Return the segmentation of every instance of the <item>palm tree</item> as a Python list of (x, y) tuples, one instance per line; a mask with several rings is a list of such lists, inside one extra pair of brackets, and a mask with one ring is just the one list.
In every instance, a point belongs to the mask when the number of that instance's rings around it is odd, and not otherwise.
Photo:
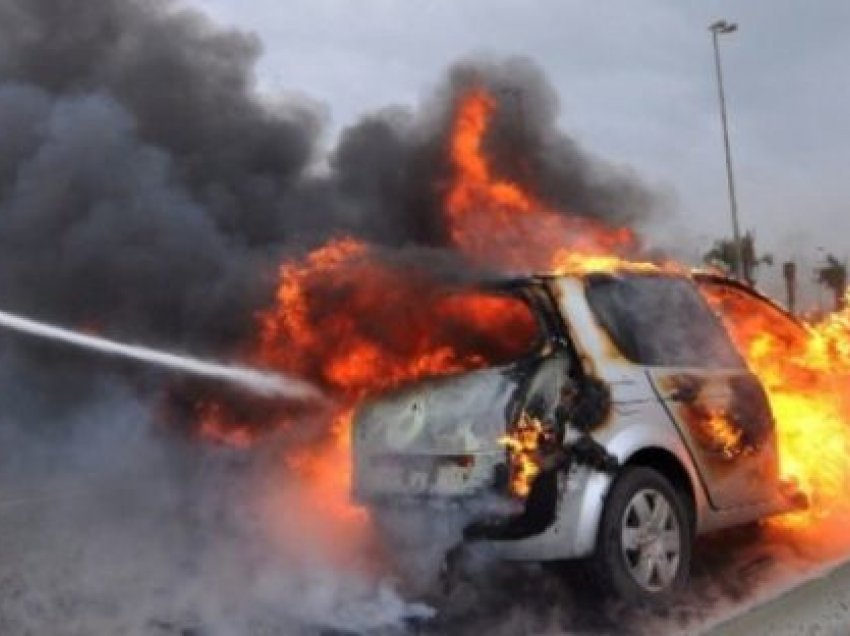
[[(756, 256), (755, 235), (749, 231), (741, 239), (741, 250), (743, 262), (743, 271), (744, 279), (748, 284), (753, 285), (755, 281), (755, 274), (758, 267), (762, 265), (773, 265), (773, 257), (770, 253)], [(734, 239), (721, 238), (716, 240), (711, 249), (702, 257), (705, 263), (714, 266), (719, 267), (728, 273), (737, 271), (737, 254)]]
[(831, 254), (827, 254), (826, 259), (826, 264), (816, 270), (817, 278), (817, 282), (824, 285), (833, 292), (835, 301), (835, 309), (838, 311), (844, 308), (845, 304), (845, 294), (847, 286), (847, 263), (841, 261)]

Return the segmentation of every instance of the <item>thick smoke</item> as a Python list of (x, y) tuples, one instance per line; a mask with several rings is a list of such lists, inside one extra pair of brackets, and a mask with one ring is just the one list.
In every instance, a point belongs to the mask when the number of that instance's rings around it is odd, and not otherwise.
[(557, 93), (537, 66), (523, 57), (497, 61), (481, 59), (460, 62), (451, 67), (433, 95), (414, 112), (393, 108), (364, 118), (361, 122), (345, 130), (331, 158), (338, 199), (355, 210), (354, 218), (367, 238), (392, 245), (401, 245), (412, 241), (430, 245), (445, 245), (446, 237), (442, 219), (442, 196), (451, 174), (446, 158), (446, 140), (457, 98), (473, 86), (485, 87), (499, 103), (486, 142), (486, 155), (493, 160), (495, 172), (512, 176), (554, 208), (573, 215), (604, 219), (616, 225), (636, 226), (652, 217), (660, 207), (652, 194), (628, 174), (590, 156), (556, 126), (559, 106)]
[[(649, 218), (656, 206), (652, 195), (632, 178), (590, 157), (557, 128), (558, 98), (540, 70), (526, 59), (464, 61), (451, 68), (433, 95), (415, 110), (394, 107), (369, 115), (343, 131), (334, 150), (322, 156), (323, 108), (307, 99), (262, 96), (255, 83), (254, 64), (261, 51), (257, 37), (218, 26), (197, 12), (172, 0), (0, 0), (0, 309), (117, 337), (224, 359), (248, 350), (255, 334), (255, 313), (272, 303), (279, 262), (334, 236), (353, 235), (378, 245), (398, 263), (433, 264), (441, 273), (455, 268), (440, 213), (442, 190), (449, 174), (445, 140), (457, 95), (472, 85), (486, 85), (500, 102), (487, 150), (497, 169), (526, 184), (549, 204), (570, 213), (635, 225)], [(175, 625), (197, 625), (216, 633), (289, 633), (329, 616), (331, 626), (369, 627), (349, 617), (373, 616), (372, 624), (391, 624), (421, 607), (410, 607), (380, 584), (382, 574), (326, 563), (334, 537), (310, 544), (315, 527), (294, 483), (279, 465), (279, 445), (258, 457), (226, 456), (182, 439), (162, 423), (162, 392), (175, 379), (0, 333), (0, 493), (8, 505), (0, 509), (0, 532), (4, 533), (0, 587), (0, 631), (91, 633), (166, 633)], [(271, 535), (287, 537), (275, 552), (264, 513), (273, 502), (286, 509), (289, 525)], [(258, 476), (274, 473), (280, 487), (255, 488)], [(38, 493), (43, 483), (62, 485), (55, 499)]]
[[(271, 305), (280, 259), (340, 234), (352, 234), (405, 255), (399, 260), (432, 262), (442, 274), (451, 259), (437, 254), (447, 241), (439, 206), (449, 171), (445, 140), (457, 95), (472, 85), (486, 85), (500, 101), (487, 149), (499, 168), (541, 194), (547, 202), (570, 213), (635, 224), (651, 216), (654, 198), (642, 185), (590, 158), (557, 127), (558, 97), (538, 68), (526, 59), (464, 61), (451, 68), (437, 90), (416, 112), (396, 107), (372, 114), (342, 132), (338, 145), (327, 158), (319, 156), (322, 110), (306, 100), (273, 99), (258, 93), (252, 68), (261, 48), (255, 36), (223, 28), (172, 0), (111, 0), (81, 4), (73, 0), (0, 0), (0, 255), (0, 308), (56, 323), (93, 329), (106, 335), (222, 358), (246, 350), (255, 334), (255, 311)], [(102, 364), (44, 349), (37, 351), (41, 365), (57, 380), (48, 392), (84, 401), (91, 391), (86, 378), (102, 371)], [(329, 170), (312, 169), (326, 159)], [(46, 391), (47, 378), (37, 380)]]
[(305, 101), (263, 99), (257, 91), (252, 68), (261, 48), (255, 37), (215, 26), (201, 15), (167, 0), (106, 1), (81, 5), (71, 0), (4, 0), (0, 6), (0, 131), (4, 140), (0, 156), (0, 296), (7, 307), (75, 323), (130, 330), (159, 339), (193, 341), (204, 347), (242, 342), (251, 329), (251, 311), (267, 301), (272, 269), (283, 251), (347, 232), (390, 246), (445, 244), (440, 212), (441, 185), (446, 179), (445, 137), (456, 96), (471, 84), (484, 84), (501, 100), (488, 150), (502, 170), (527, 183), (547, 201), (571, 213), (631, 224), (649, 215), (654, 199), (640, 184), (593, 161), (556, 127), (557, 95), (537, 67), (525, 60), (462, 62), (451, 69), (434, 96), (415, 113), (396, 108), (373, 114), (344, 131), (330, 158), (330, 174), (311, 177), (322, 122), (321, 110)]
[(101, 384), (103, 399), (82, 409), (63, 423), (74, 431), (73, 438), (51, 446), (2, 426), (0, 440), (7, 449), (0, 471), (0, 631), (4, 634), (221, 634), (313, 634), (320, 630), (365, 630), (398, 626), (403, 618), (430, 615), (427, 606), (403, 601), (382, 572), (351, 561), (369, 554), (369, 542), (359, 533), (331, 528), (272, 456), (179, 443), (161, 430), (149, 405), (117, 383)]

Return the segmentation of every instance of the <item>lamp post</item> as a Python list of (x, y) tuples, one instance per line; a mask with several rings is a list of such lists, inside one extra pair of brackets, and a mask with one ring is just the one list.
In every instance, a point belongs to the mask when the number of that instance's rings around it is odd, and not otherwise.
[(721, 64), (717, 37), (721, 34), (728, 34), (737, 30), (737, 24), (728, 22), (724, 20), (718, 20), (709, 26), (712, 35), (721, 119), (724, 143), (727, 178), (735, 254), (735, 275), (738, 280), (744, 281), (743, 245), (741, 241), (734, 181), (726, 111), (725, 97), (722, 78)]

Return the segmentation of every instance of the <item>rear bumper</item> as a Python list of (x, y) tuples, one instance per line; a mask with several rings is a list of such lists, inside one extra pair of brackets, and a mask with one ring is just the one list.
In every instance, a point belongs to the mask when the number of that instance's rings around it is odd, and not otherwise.
[(459, 498), (476, 495), (489, 490), (499, 489), (505, 482), (506, 470), (506, 453), (502, 448), (489, 452), (450, 454), (405, 454), (393, 453), (371, 454), (356, 454), (353, 477), (354, 498), (360, 502), (383, 501), (394, 499), (429, 498)]

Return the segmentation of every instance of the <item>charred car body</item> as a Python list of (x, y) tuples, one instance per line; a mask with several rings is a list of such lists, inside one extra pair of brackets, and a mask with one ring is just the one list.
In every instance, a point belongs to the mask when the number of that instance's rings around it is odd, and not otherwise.
[(536, 315), (542, 333), (527, 355), (503, 365), (425, 381), (370, 401), (357, 412), (353, 434), (355, 495), (375, 508), (430, 498), (472, 497), (489, 490), (507, 491), (523, 472), (504, 437), (530, 428), (537, 437), (534, 472), (522, 514), (495, 522), (481, 521), (466, 528), (467, 539), (491, 542), (504, 558), (526, 560), (588, 559), (601, 582), (621, 596), (634, 600), (658, 599), (687, 580), (693, 537), (806, 505), (803, 497), (779, 478), (774, 422), (764, 389), (740, 357), (720, 321), (699, 292), (698, 285), (725, 286), (757, 303), (769, 301), (721, 279), (661, 273), (603, 273), (531, 277), (502, 283), (496, 291), (521, 298)]

